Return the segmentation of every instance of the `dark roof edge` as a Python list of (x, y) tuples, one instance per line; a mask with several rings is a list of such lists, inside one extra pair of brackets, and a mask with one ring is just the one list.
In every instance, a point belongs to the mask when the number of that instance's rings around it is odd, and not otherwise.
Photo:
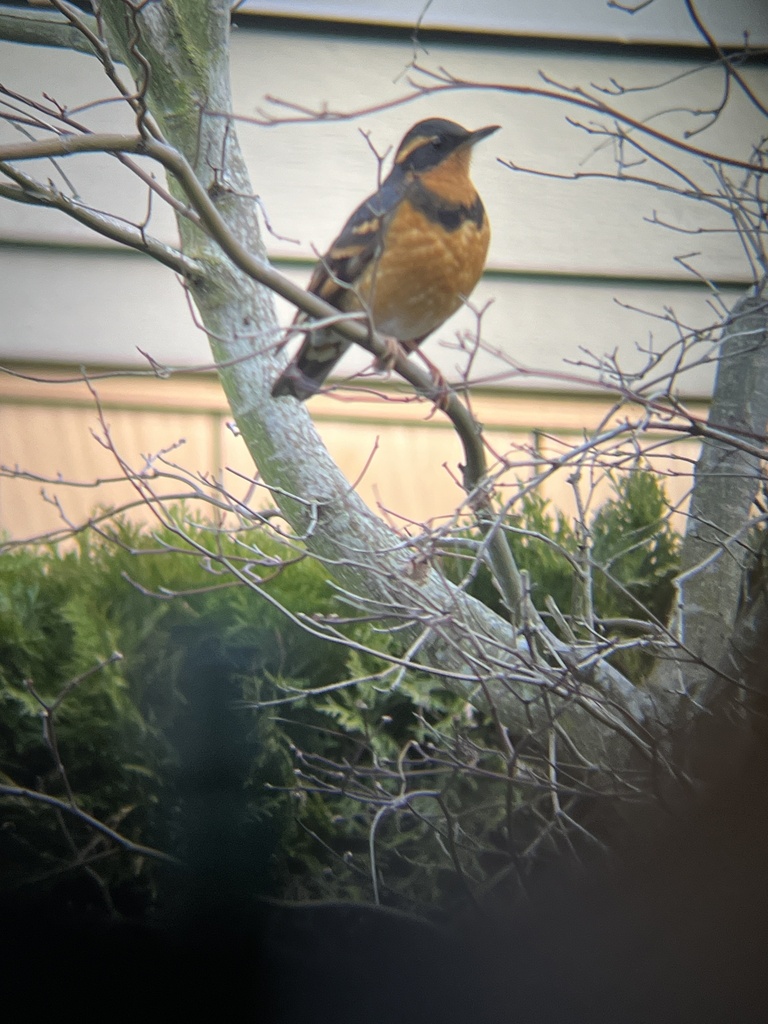
[[(715, 56), (705, 44), (655, 41), (623, 41), (592, 37), (512, 33), (501, 33), (493, 31), (422, 27), (418, 32), (418, 42), (427, 47), (431, 44), (466, 44), (514, 49), (547, 50), (558, 52), (632, 56), (638, 58), (662, 58), (701, 61)], [(414, 43), (415, 26), (338, 18), (309, 17), (301, 15), (267, 15), (250, 12), (237, 12), (233, 17), (234, 26), (248, 30), (261, 29), (289, 34), (342, 35), (348, 38), (387, 40)], [(726, 54), (739, 54), (743, 63), (768, 64), (768, 48), (756, 48), (745, 55), (742, 47), (722, 46)]]

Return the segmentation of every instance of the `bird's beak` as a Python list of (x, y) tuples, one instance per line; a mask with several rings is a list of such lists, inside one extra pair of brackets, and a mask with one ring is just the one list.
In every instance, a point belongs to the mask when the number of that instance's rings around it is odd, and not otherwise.
[(471, 147), (482, 140), (499, 130), (500, 126), (498, 125), (490, 125), (477, 130), (470, 133), (468, 137), (462, 145), (464, 146)]

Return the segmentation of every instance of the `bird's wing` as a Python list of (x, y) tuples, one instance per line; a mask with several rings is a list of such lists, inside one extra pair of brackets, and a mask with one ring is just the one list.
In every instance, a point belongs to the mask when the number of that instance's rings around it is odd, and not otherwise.
[(351, 216), (340, 234), (316, 266), (307, 289), (341, 310), (347, 305), (346, 299), (355, 283), (359, 281), (366, 268), (375, 257), (382, 243), (388, 220), (405, 194), (405, 183), (401, 174), (392, 172), (377, 192), (358, 207)]
[[(350, 306), (354, 286), (379, 251), (389, 219), (399, 204), (405, 192), (405, 183), (399, 169), (395, 169), (377, 192), (358, 207), (351, 216), (340, 234), (316, 266), (307, 289), (343, 312)], [(272, 387), (273, 396), (288, 394), (304, 400), (316, 392), (350, 344), (331, 329), (307, 331), (297, 354)], [(299, 311), (294, 322), (299, 324), (309, 319)]]

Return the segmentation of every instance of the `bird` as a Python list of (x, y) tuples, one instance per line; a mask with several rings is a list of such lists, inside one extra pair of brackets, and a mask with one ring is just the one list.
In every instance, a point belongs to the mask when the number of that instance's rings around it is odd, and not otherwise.
[[(408, 355), (449, 318), (471, 294), (484, 269), (490, 238), (490, 227), (486, 211), (469, 175), (473, 146), (498, 130), (498, 124), (471, 131), (443, 117), (421, 120), (407, 131), (395, 154), (392, 169), (377, 191), (357, 207), (332, 245), (316, 265), (307, 290), (343, 313), (363, 313), (377, 333), (390, 340), (390, 365), (398, 343)], [(329, 326), (306, 330), (299, 351), (272, 386), (273, 397), (292, 396), (302, 402), (315, 394), (352, 343)], [(298, 327), (312, 320), (299, 310), (293, 323)], [(422, 354), (436, 378), (440, 375)]]

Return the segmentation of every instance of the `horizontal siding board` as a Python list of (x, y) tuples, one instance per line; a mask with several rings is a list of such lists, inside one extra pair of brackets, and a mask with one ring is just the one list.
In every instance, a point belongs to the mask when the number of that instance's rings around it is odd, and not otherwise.
[[(426, 42), (430, 28), (505, 33), (571, 39), (676, 43), (700, 43), (700, 38), (687, 15), (682, 0), (658, 0), (633, 16), (610, 5), (604, 0), (550, 0), (536, 5), (527, 0), (475, 0), (471, 5), (464, 0), (434, 0), (428, 5), (422, 0), (389, 0), (385, 3), (355, 0), (246, 0), (238, 8), (239, 12), (282, 16), (324, 19), (370, 24), (400, 25), (412, 29), (419, 18)], [(727, 43), (740, 44), (745, 29), (749, 29), (755, 44), (768, 41), (768, 13), (760, 0), (698, 0), (697, 7), (709, 26)], [(627, 1), (625, 7), (639, 6), (639, 0)]]
[[(448, 116), (470, 126), (499, 122), (503, 130), (476, 151), (473, 175), (486, 201), (494, 230), (489, 265), (539, 271), (548, 268), (583, 274), (624, 272), (640, 276), (684, 276), (673, 257), (691, 250), (690, 239), (646, 223), (656, 209), (660, 219), (689, 227), (703, 210), (652, 189), (597, 179), (574, 182), (517, 174), (498, 164), (496, 157), (552, 173), (611, 173), (611, 147), (593, 152), (600, 141), (568, 124), (565, 117), (579, 112), (561, 104), (488, 89), (426, 97), (414, 104), (341, 123), (263, 127), (241, 124), (241, 140), (258, 190), (278, 233), (298, 240), (304, 252), (312, 245), (324, 251), (350, 210), (376, 185), (376, 164), (357, 128), (367, 130), (380, 152), (396, 143), (413, 120), (434, 115)], [(401, 72), (412, 55), (407, 46), (390, 43), (271, 36), (266, 47), (283, 55), (264, 83), (252, 74), (254, 41), (242, 33), (234, 39), (233, 80), (238, 110), (256, 113), (266, 93), (300, 104), (327, 102), (331, 109), (349, 110), (403, 95)], [(429, 54), (429, 67), (444, 66), (463, 79), (541, 87), (540, 70), (565, 83), (609, 83), (613, 77), (638, 91), (653, 82), (675, 79), (685, 67), (678, 62), (602, 58), (455, 45), (435, 47)], [(637, 91), (625, 101), (631, 115), (644, 118), (662, 109), (689, 104), (697, 109), (713, 104), (721, 96), (722, 78), (709, 72), (680, 80), (660, 95)], [(761, 137), (764, 126), (757, 110), (738, 100), (735, 115), (696, 140), (747, 157), (749, 140)], [(743, 276), (747, 271), (737, 240), (720, 235), (712, 239), (697, 237), (695, 247), (703, 252), (701, 272), (718, 277)], [(297, 250), (275, 238), (269, 243), (275, 254), (295, 255)], [(270, 189), (269, 167), (279, 168), (280, 180)], [(700, 126), (700, 119), (685, 117), (686, 127)], [(704, 211), (708, 223), (727, 223)], [(757, 76), (768, 93), (768, 73)], [(658, 124), (673, 127), (671, 115)], [(686, 171), (692, 161), (680, 159)]]
[[(93, 131), (134, 133), (135, 121), (124, 103), (108, 102), (80, 111), (81, 106), (116, 95), (99, 64), (93, 57), (57, 49), (36, 50), (28, 46), (0, 42), (0, 65), (3, 85), (42, 103), (43, 91), (72, 112), (72, 116)], [(84, 203), (134, 222), (142, 222), (148, 213), (148, 190), (113, 157), (99, 154), (69, 156), (55, 165), (50, 160), (19, 163), (19, 168), (47, 183), (49, 179), (65, 193), (69, 192), (64, 175), (76, 187), (78, 198)], [(0, 204), (0, 237), (62, 242), (94, 242), (94, 234), (62, 213), (2, 200)], [(175, 240), (177, 235), (172, 214), (157, 202), (152, 206), (152, 233), (167, 240)], [(0, 140), (18, 142), (19, 135), (0, 123)], [(156, 176), (159, 170), (155, 164), (137, 159), (138, 163)]]
[[(208, 419), (232, 416), (216, 374), (209, 372), (180, 372), (161, 378), (151, 374), (113, 372), (102, 366), (88, 375), (105, 407), (151, 415), (168, 412), (181, 415), (194, 413)], [(602, 422), (606, 408), (606, 396), (580, 392), (562, 394), (541, 390), (516, 393), (513, 400), (503, 390), (478, 392), (472, 399), (477, 415), (488, 428), (497, 431), (522, 431), (528, 434), (547, 429), (566, 437), (579, 435)], [(0, 405), (94, 409), (93, 395), (79, 371), (51, 364), (12, 363), (7, 373), (0, 374)], [(351, 421), (375, 426), (419, 423), (431, 431), (454, 430), (447, 418), (430, 415), (433, 407), (427, 402), (401, 401), (404, 392), (410, 400), (408, 388), (392, 388), (387, 391), (389, 400), (382, 402), (379, 397), (360, 392), (353, 403), (337, 401), (331, 394), (321, 394), (314, 398), (310, 407), (318, 422)], [(701, 415), (706, 411), (707, 400), (693, 398), (686, 406), (694, 414)]]
[[(71, 522), (83, 523), (97, 504), (131, 502), (136, 494), (126, 482), (107, 483), (97, 487), (67, 487), (64, 481), (108, 480), (120, 475), (115, 459), (91, 434), (101, 431), (93, 398), (83, 383), (46, 383), (25, 378), (25, 374), (54, 381), (62, 375), (53, 368), (17, 367), (19, 376), (0, 375), (0, 463), (52, 479), (49, 483), (0, 477), (0, 528), (19, 538), (62, 527), (59, 511), (40, 494), (57, 497)], [(373, 399), (344, 404), (322, 395), (313, 402), (320, 432), (350, 481), (361, 478), (358, 489), (370, 506), (382, 508), (396, 525), (449, 517), (464, 499), (456, 480), (463, 457), (458, 440), (443, 416), (430, 416), (430, 404)], [(104, 380), (95, 385), (114, 442), (122, 458), (139, 470), (147, 457), (173, 446), (168, 459), (192, 473), (220, 476), (233, 495), (245, 499), (254, 470), (241, 439), (228, 430), (229, 413), (220, 386), (212, 375)], [(610, 405), (600, 396), (517, 395), (513, 401), (500, 394), (479, 394), (474, 400), (476, 414), (484, 424), (491, 449), (505, 456), (512, 467), (501, 487), (501, 495), (512, 497), (516, 479), (530, 480), (535, 468), (546, 469), (546, 459), (558, 460), (604, 419)], [(674, 504), (685, 501), (697, 445), (672, 439), (656, 453), (654, 464), (668, 475), (668, 494)], [(573, 509), (572, 465), (566, 465), (543, 483), (542, 493), (564, 511)], [(578, 483), (586, 501), (592, 481), (598, 489), (591, 502), (607, 495), (606, 467), (617, 463), (615, 456), (591, 473), (583, 472)], [(179, 481), (154, 484), (160, 494), (179, 493)], [(256, 509), (269, 502), (257, 489), (249, 500)], [(622, 417), (640, 418), (630, 407), (621, 410)], [(695, 402), (690, 411), (701, 416), (705, 407)], [(625, 468), (635, 451), (627, 442)], [(133, 517), (147, 519), (146, 510), (137, 509)]]
[(138, 352), (140, 348), (175, 363), (177, 357), (187, 365), (211, 360), (204, 336), (194, 327), (183, 289), (174, 274), (147, 258), (127, 257), (120, 253), (21, 249), (0, 247), (0, 295), (4, 324), (0, 344), (0, 351), (6, 358), (118, 365), (147, 365)]
[[(205, 337), (192, 318), (184, 290), (174, 274), (146, 258), (115, 252), (0, 247), (0, 298), (5, 326), (0, 334), (0, 354), (3, 358), (148, 368), (140, 349), (162, 364), (185, 367), (210, 365), (210, 354)], [(687, 328), (704, 329), (715, 316), (708, 291), (699, 285), (518, 278), (506, 275), (481, 280), (472, 300), (478, 310), (490, 302), (482, 318), (483, 349), (475, 357), (471, 379), (477, 386), (570, 389), (583, 377), (582, 387), (597, 386), (597, 374), (572, 363), (615, 352), (624, 372), (635, 372), (644, 363), (643, 349), (652, 345), (658, 353), (676, 340), (679, 328), (665, 318), (670, 310)], [(467, 308), (462, 310), (424, 344), (425, 352), (451, 380), (460, 376), (463, 359), (456, 350), (456, 332), (476, 333), (477, 319)], [(675, 388), (685, 395), (705, 395), (711, 387), (712, 364), (693, 367), (677, 379)], [(356, 372), (371, 364), (369, 355), (353, 347), (339, 370), (342, 375)], [(293, 308), (281, 299), (277, 305), (281, 325), (290, 325)], [(305, 284), (308, 272), (286, 267), (288, 277)], [(499, 350), (523, 366), (518, 371), (492, 354)], [(721, 296), (730, 305), (740, 293), (737, 289), (724, 289)], [(691, 361), (712, 352), (701, 344), (692, 351)], [(273, 339), (254, 337), (254, 347), (273, 343)]]
[[(274, 257), (309, 257), (315, 247), (324, 251), (353, 207), (376, 186), (376, 162), (357, 129), (365, 129), (381, 152), (394, 143), (414, 120), (438, 113), (473, 126), (499, 122), (504, 128), (477, 151), (474, 175), (488, 207), (493, 227), (490, 266), (524, 272), (681, 279), (687, 273), (674, 258), (696, 249), (698, 272), (721, 281), (742, 281), (750, 271), (736, 237), (725, 234), (692, 237), (648, 223), (655, 216), (691, 232), (702, 224), (723, 229), (728, 222), (711, 209), (646, 187), (589, 177), (573, 182), (516, 173), (499, 164), (497, 158), (551, 173), (607, 174), (612, 168), (610, 147), (594, 151), (599, 140), (567, 124), (565, 115), (578, 113), (561, 104), (491, 90), (455, 92), (343, 122), (272, 126), (240, 125), (240, 135), (255, 187), (277, 235), (266, 239)], [(249, 116), (265, 105), (264, 96), (346, 110), (390, 100), (406, 92), (401, 73), (413, 55), (410, 42), (242, 29), (233, 38), (232, 74), (236, 109)], [(445, 66), (458, 76), (490, 82), (541, 86), (540, 69), (566, 83), (609, 83), (612, 77), (639, 90), (653, 81), (672, 80), (696, 65), (677, 60), (574, 54), (491, 45), (480, 48), (459, 42), (432, 46), (425, 59), (431, 67)], [(144, 220), (148, 192), (111, 158), (70, 158), (61, 164), (89, 203), (134, 220)], [(70, 108), (109, 93), (95, 61), (79, 55), (47, 50), (44, 87)], [(84, 243), (94, 236), (65, 217), (5, 202), (0, 205), (0, 239)], [(706, 108), (718, 99), (723, 84), (719, 72), (712, 70), (677, 80), (662, 94), (635, 91), (625, 102), (632, 115), (643, 117), (668, 107)], [(741, 156), (748, 156), (748, 143), (763, 132), (758, 112), (745, 99), (735, 96), (734, 114), (695, 139), (699, 145)], [(4, 82), (14, 88), (40, 95), (41, 71), (26, 47), (0, 43)], [(96, 129), (130, 128), (130, 120), (112, 103), (80, 115)], [(148, 230), (165, 241), (176, 238), (172, 217), (155, 201)], [(749, 72), (756, 87), (768, 94), (768, 70)], [(677, 114), (653, 122), (660, 127), (682, 125)], [(686, 171), (693, 166), (690, 158), (674, 157)], [(699, 126), (701, 118), (684, 117), (685, 126)], [(56, 173), (45, 164), (42, 177)], [(274, 115), (287, 112), (273, 105)]]
[[(0, 463), (48, 479), (42, 480), (0, 478), (0, 531), (7, 530), (13, 537), (32, 537), (42, 532), (83, 523), (96, 507), (139, 503), (131, 518), (147, 521), (147, 508), (141, 507), (134, 486), (124, 479), (116, 459), (94, 436), (103, 434), (92, 400), (90, 407), (50, 404), (44, 390), (45, 402), (21, 404), (0, 400)], [(113, 444), (127, 463), (140, 472), (147, 457), (176, 445), (167, 458), (191, 472), (217, 463), (217, 434), (201, 415), (154, 412), (150, 414), (107, 406), (105, 414)], [(178, 481), (164, 480), (154, 484), (158, 496), (179, 493)], [(67, 486), (68, 480), (81, 486)]]

